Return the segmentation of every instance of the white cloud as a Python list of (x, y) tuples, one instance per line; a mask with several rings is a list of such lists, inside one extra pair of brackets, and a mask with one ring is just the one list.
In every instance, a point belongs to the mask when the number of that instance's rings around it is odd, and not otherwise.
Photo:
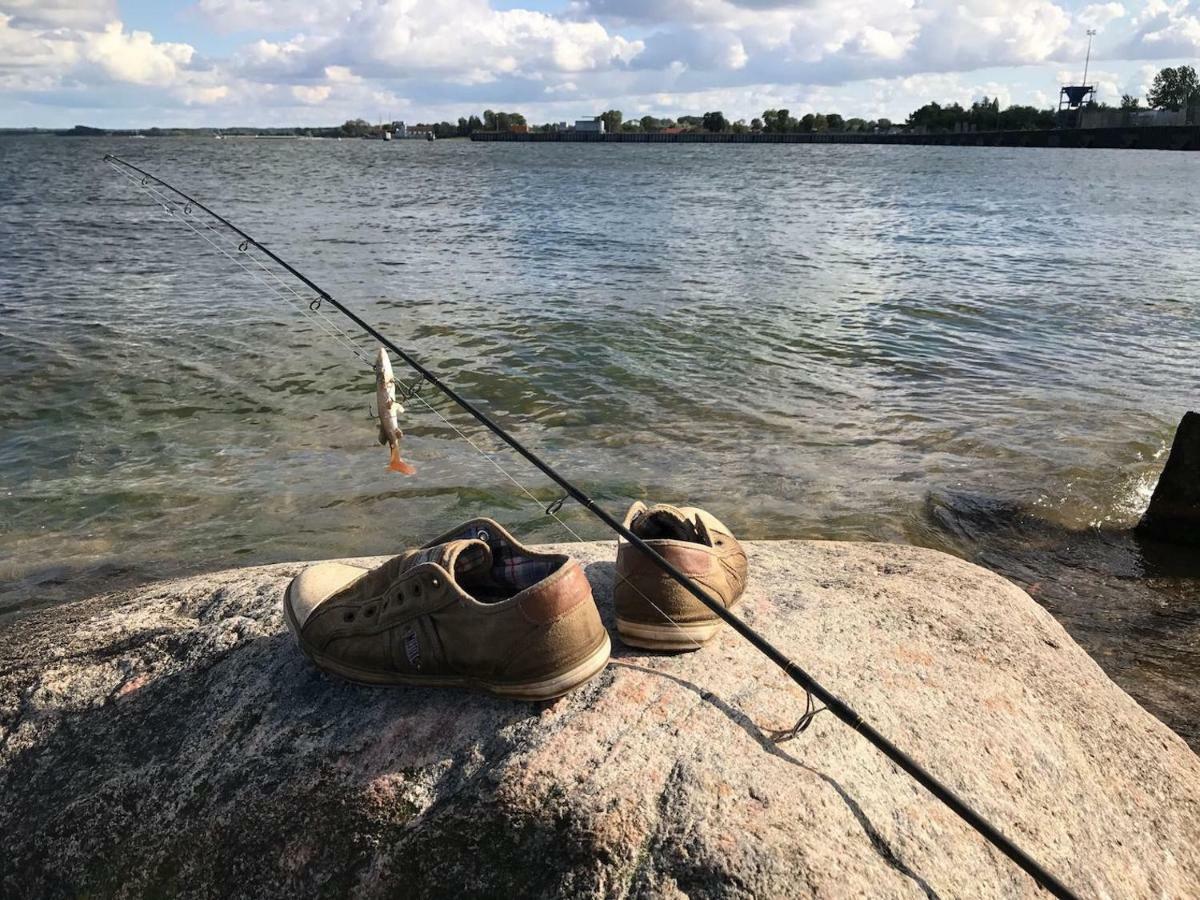
[(105, 26), (103, 31), (86, 35), (83, 41), (82, 55), (84, 59), (97, 65), (114, 80), (138, 84), (169, 84), (175, 80), (179, 70), (191, 60), (195, 50), (189, 45), (180, 43), (156, 43), (150, 33), (142, 31), (125, 32), (121, 22), (112, 22)]
[(1126, 17), (1126, 9), (1121, 3), (1115, 2), (1088, 5), (1077, 14), (1076, 19), (1086, 27), (1101, 30), (1112, 22)]
[(308, 105), (319, 105), (328, 99), (332, 92), (332, 87), (328, 85), (312, 86), (296, 85), (291, 88), (292, 95), (303, 104)]
[(1163, 0), (1147, 0), (1134, 20), (1134, 32), (1115, 51), (1119, 58), (1146, 59), (1194, 58), (1200, 55), (1200, 9), (1187, 1), (1168, 3)]
[(324, 72), (326, 78), (330, 83), (347, 84), (355, 84), (360, 83), (364, 80), (359, 76), (354, 74), (350, 68), (343, 66), (332, 65), (325, 67)]
[(47, 34), (15, 27), (13, 17), (0, 12), (0, 71), (7, 71), (16, 82), (28, 77), (47, 75), (54, 77), (73, 66), (79, 57), (77, 44), (52, 33)]
[(14, 28), (57, 28), (98, 29), (119, 18), (116, 0), (3, 0), (0, 4), (0, 14), (8, 14)]
[(192, 105), (214, 105), (230, 96), (230, 88), (226, 85), (204, 86), (185, 85), (179, 89), (179, 95), (185, 104)]

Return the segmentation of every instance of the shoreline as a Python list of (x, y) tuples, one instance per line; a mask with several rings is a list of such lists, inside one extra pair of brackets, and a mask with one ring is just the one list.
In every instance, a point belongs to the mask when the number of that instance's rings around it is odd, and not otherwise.
[(1188, 151), (1200, 151), (1200, 125), (1183, 125), (1013, 131), (986, 131), (926, 134), (898, 133), (744, 133), (683, 132), (678, 134), (625, 132), (600, 134), (592, 132), (474, 132), (469, 136), (472, 142), (548, 143), (733, 144), (854, 144), (1086, 149), (1126, 149)]

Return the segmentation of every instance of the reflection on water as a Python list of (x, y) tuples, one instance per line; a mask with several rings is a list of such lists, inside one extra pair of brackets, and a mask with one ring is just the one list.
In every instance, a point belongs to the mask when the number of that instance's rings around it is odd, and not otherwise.
[[(280, 304), (115, 176), (100, 160), (112, 151), (186, 186), (295, 263), (414, 352), (616, 512), (634, 496), (709, 505), (747, 538), (808, 537), (918, 541), (978, 559), (1038, 590), (1119, 680), (1124, 660), (1163, 655), (1194, 679), (1198, 668), (1144, 578), (1123, 618), (1053, 598), (1053, 588), (1135, 584), (1055, 551), (1027, 564), (1027, 534), (1000, 541), (929, 516), (926, 497), (980, 496), (1033, 509), (1054, 527), (1115, 529), (1134, 520), (1180, 413), (1196, 403), (1199, 185), (1187, 154), (919, 147), (542, 145), (394, 142), (0, 139), (0, 257), (0, 611), (56, 602), (126, 578), (245, 562), (389, 552), (476, 512), (492, 513), (532, 539), (561, 539), (557, 526), (435, 417), (413, 411), (404, 424), (418, 478), (389, 474), (367, 415), (372, 376), (293, 308)], [(541, 499), (556, 496), (547, 482), (513, 460), (509, 464)], [(567, 506), (568, 523), (587, 537), (607, 536), (584, 513)]]

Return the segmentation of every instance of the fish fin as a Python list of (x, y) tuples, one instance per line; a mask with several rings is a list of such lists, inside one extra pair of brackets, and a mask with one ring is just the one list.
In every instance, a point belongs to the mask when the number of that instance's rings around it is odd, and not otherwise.
[(410, 475), (415, 474), (415, 468), (405, 461), (401, 459), (398, 446), (394, 444), (391, 449), (391, 454), (388, 468), (393, 471), (399, 472), (406, 475)]

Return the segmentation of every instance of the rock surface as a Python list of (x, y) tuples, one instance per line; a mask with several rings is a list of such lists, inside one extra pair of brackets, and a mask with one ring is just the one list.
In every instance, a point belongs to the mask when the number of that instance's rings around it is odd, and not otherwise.
[(1167, 462), (1156, 486), (1147, 509), (1137, 527), (1138, 532), (1158, 540), (1200, 546), (1200, 413), (1189, 411), (1183, 416), (1175, 434)]
[[(159, 584), (28, 616), (0, 631), (0, 896), (530, 896), (1029, 897), (1042, 896), (1031, 880), (829, 713), (792, 741), (772, 742), (803, 711), (804, 694), (728, 630), (699, 653), (660, 657), (619, 646), (605, 674), (567, 698), (541, 706), (463, 692), (355, 687), (317, 673), (294, 647), (281, 619), (280, 596), (299, 564), (229, 571)], [(946, 555), (910, 547), (817, 542), (750, 543), (751, 587), (742, 610), (746, 618), (1085, 897), (1200, 896), (1200, 761), (1180, 739), (1113, 685), (1046, 612), (1004, 579)], [(584, 563), (603, 611), (609, 617), (612, 544), (571, 545)]]

